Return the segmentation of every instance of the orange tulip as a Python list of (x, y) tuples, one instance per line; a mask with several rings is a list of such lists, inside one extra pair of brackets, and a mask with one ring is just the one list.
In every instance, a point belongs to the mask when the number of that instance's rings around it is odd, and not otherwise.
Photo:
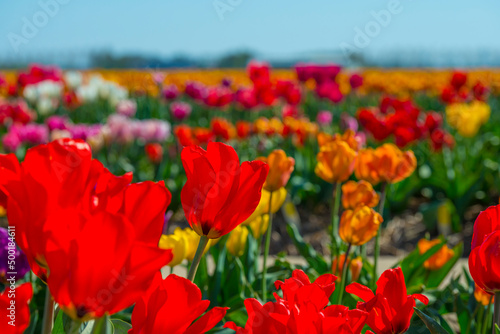
[(294, 169), (295, 161), (292, 157), (287, 157), (285, 151), (278, 149), (270, 153), (268, 157), (260, 157), (256, 159), (262, 161), (269, 165), (269, 173), (263, 187), (266, 190), (271, 192), (276, 191), (285, 186), (289, 180), (290, 176)]
[(476, 284), (475, 285), (475, 289), (474, 294), (476, 301), (484, 306), (487, 306), (492, 303), (494, 302), (494, 296), (488, 293), (482, 289)]
[(378, 204), (379, 200), (379, 196), (374, 190), (371, 184), (362, 180), (358, 182), (353, 181), (349, 181), (342, 186), (342, 204), (345, 209), (352, 209), (358, 206), (363, 206), (374, 207)]
[(383, 222), (383, 218), (375, 211), (367, 206), (359, 206), (352, 210), (345, 210), (341, 217), (339, 231), (340, 238), (346, 243), (358, 246), (366, 243), (377, 235), (380, 224)]
[(352, 130), (348, 128), (342, 135), (338, 134), (332, 135), (322, 132), (318, 134), (317, 139), (320, 147), (325, 145), (330, 142), (335, 141), (343, 141), (347, 143), (354, 151), (358, 151), (361, 147), (361, 143), (356, 136), (356, 133)]
[[(351, 274), (351, 281), (355, 281), (359, 278), (361, 270), (363, 265), (361, 257), (357, 257), (354, 259), (349, 259), (348, 264), (349, 262), (349, 267)], [(334, 258), (332, 265), (332, 273), (337, 276), (338, 276), (337, 281), (341, 280), (343, 265), (344, 267), (345, 258), (345, 254), (341, 254), (338, 261), (337, 262), (337, 258)]]
[[(454, 251), (446, 245), (442, 245), (444, 246), (430, 258), (424, 262), (424, 267), (429, 270), (438, 270), (446, 264), (454, 255)], [(439, 239), (429, 240), (425, 239), (421, 239), (417, 246), (421, 255), (425, 253), (431, 248), (436, 245), (440, 244), (442, 241)]]
[(349, 147), (347, 143), (343, 141), (332, 141), (320, 147), (320, 151), (317, 156), (317, 164), (315, 169), (315, 173), (324, 180), (331, 183), (342, 182), (348, 179), (353, 172), (357, 153)]
[(387, 143), (375, 149), (368, 148), (359, 152), (355, 170), (355, 174), (358, 179), (366, 180), (372, 184), (376, 184), (380, 182), (391, 183), (396, 183), (401, 181), (410, 176), (416, 168), (417, 162), (413, 152), (410, 150), (403, 153), (395, 144)]

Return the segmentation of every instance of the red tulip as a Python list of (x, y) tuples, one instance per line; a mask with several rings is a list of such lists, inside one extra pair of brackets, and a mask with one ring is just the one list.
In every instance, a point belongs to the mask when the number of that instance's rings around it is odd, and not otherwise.
[(254, 84), (255, 87), (260, 87), (263, 85), (268, 85), (270, 82), (270, 67), (268, 63), (262, 62), (252, 61), (248, 63), (247, 69), (248, 75), (250, 79)]
[(235, 136), (236, 132), (233, 125), (227, 120), (223, 118), (212, 118), (211, 123), (211, 129), (213, 133), (214, 136), (221, 138), (227, 141)]
[(197, 143), (194, 137), (193, 136), (193, 132), (191, 128), (187, 125), (179, 125), (174, 128), (174, 133), (178, 141), (181, 146), (189, 146), (194, 145)]
[(357, 283), (350, 284), (346, 289), (347, 292), (356, 295), (365, 302), (358, 302), (357, 308), (369, 313), (367, 323), (376, 334), (394, 334), (405, 333), (409, 328), (411, 318), (414, 312), (415, 303), (416, 298), (423, 303), (428, 305), (428, 298), (420, 294), (407, 295), (407, 292), (404, 277), (401, 268), (387, 270), (383, 273), (377, 282), (377, 289), (375, 294), (367, 287)]
[(149, 143), (145, 145), (145, 150), (146, 154), (151, 162), (157, 164), (161, 162), (163, 157), (163, 150), (162, 146), (158, 143)]
[(443, 123), (443, 119), (441, 115), (439, 113), (435, 112), (428, 112), (426, 116), (424, 126), (428, 131), (430, 134), (434, 130), (441, 127)]
[(76, 319), (86, 320), (117, 312), (129, 306), (140, 296), (143, 287), (149, 284), (155, 272), (168, 263), (172, 256), (170, 251), (161, 250), (157, 247), (163, 228), (165, 211), (172, 197), (162, 183), (145, 182), (131, 185), (132, 173), (119, 177), (112, 175), (98, 160), (92, 160), (89, 146), (82, 140), (61, 139), (48, 144), (35, 147), (27, 152), (24, 162), (20, 165), (16, 176), (1, 174), (1, 189), (7, 196), (7, 211), (9, 224), (16, 227), (18, 245), (25, 253), (34, 272), (46, 281), (53, 297), (63, 310)]
[(331, 274), (325, 274), (319, 277), (312, 283), (304, 272), (300, 270), (294, 270), (292, 277), (283, 282), (277, 281), (274, 286), (283, 291), (283, 299), (275, 293), (276, 302), (269, 302), (263, 305), (255, 299), (251, 298), (245, 300), (248, 317), (246, 325), (242, 328), (231, 322), (226, 323), (224, 327), (234, 329), (237, 334), (292, 333), (290, 334), (310, 333), (325, 334), (329, 333), (352, 334), (359, 334), (365, 324), (368, 313), (361, 310), (348, 310), (346, 306), (336, 305), (326, 306), (335, 288), (335, 281), (337, 277)]
[(477, 81), (475, 85), (474, 85), (472, 89), (473, 93), (475, 99), (481, 101), (485, 101), (487, 96), (486, 96), (488, 92), (488, 88), (482, 83), (483, 82)]
[(208, 300), (202, 300), (202, 295), (200, 289), (194, 284), (188, 280), (179, 276), (172, 274), (163, 280), (160, 273), (157, 273), (152, 283), (147, 290), (136, 303), (132, 315), (132, 328), (128, 334), (168, 333), (199, 334), (204, 333), (212, 329), (225, 315), (228, 308), (220, 307), (215, 307), (200, 317), (208, 307), (210, 303)]
[(295, 66), (295, 70), (297, 75), (297, 79), (301, 82), (305, 82), (312, 78), (313, 77), (313, 73), (316, 66), (309, 64), (299, 63)]
[(196, 127), (193, 130), (194, 137), (195, 137), (197, 142), (201, 145), (207, 144), (208, 142), (212, 141), (214, 137), (214, 133), (213, 132), (210, 128)]
[(469, 268), (472, 276), (478, 286), (489, 293), (493, 293), (500, 292), (500, 273), (498, 269), (499, 254), (498, 249), (500, 242), (500, 205), (492, 206), (479, 214), (475, 222), (472, 242), (471, 247), (472, 251), (469, 257)]
[(436, 128), (438, 129), (433, 130), (430, 137), (431, 143), (431, 147), (434, 151), (438, 152), (442, 150), (443, 146), (445, 146), (451, 148), (454, 146), (454, 137), (450, 134), (444, 130), (440, 128)]
[(447, 86), (448, 87), (444, 87), (441, 92), (441, 99), (444, 103), (449, 104), (455, 102), (457, 98), (457, 94), (453, 87)]
[(208, 90), (206, 95), (204, 99), (204, 103), (208, 106), (213, 107), (223, 107), (227, 105), (232, 102), (234, 97), (233, 92), (229, 88), (222, 86), (218, 87), (213, 87)]
[[(20, 334), (24, 333), (30, 322), (30, 312), (29, 303), (33, 294), (33, 290), (30, 283), (25, 283), (12, 290), (8, 287), (0, 295), (0, 332), (3, 334)], [(12, 293), (12, 291), (15, 295), (8, 296)], [(15, 305), (11, 303), (15, 301)]]
[(243, 108), (248, 109), (252, 109), (256, 107), (258, 105), (259, 101), (257, 100), (256, 91), (253, 89), (241, 89), (236, 92), (235, 97), (236, 100)]
[(20, 166), (17, 159), (15, 155), (11, 153), (6, 155), (0, 154), (0, 205), (3, 209), (7, 209), (7, 196), (2, 190), (2, 186), (4, 186), (10, 181), (8, 180), (13, 180), (18, 179), (20, 172)]
[(454, 87), (456, 91), (458, 91), (466, 84), (467, 80), (467, 73), (459, 71), (455, 71), (453, 74), (450, 82), (453, 87)]
[(196, 146), (185, 147), (181, 153), (181, 157), (187, 176), (187, 181), (181, 192), (181, 202), (187, 219), (192, 228), (201, 236), (205, 235), (209, 238), (216, 239), (228, 233), (250, 216), (256, 208), (261, 198), (261, 190), (267, 176), (269, 167), (265, 163), (258, 161), (244, 162), (240, 165), (239, 159), (234, 149), (227, 145), (216, 142), (210, 142), (206, 150)]
[(363, 77), (360, 75), (356, 73), (350, 77), (349, 81), (352, 89), (355, 90), (363, 85)]
[(236, 123), (237, 137), (241, 139), (245, 139), (250, 135), (252, 128), (252, 123), (245, 121), (239, 121)]

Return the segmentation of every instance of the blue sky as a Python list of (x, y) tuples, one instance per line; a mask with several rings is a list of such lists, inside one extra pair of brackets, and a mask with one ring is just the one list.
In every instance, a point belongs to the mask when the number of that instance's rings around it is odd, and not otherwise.
[[(11, 39), (15, 36), (22, 36), (22, 41), (17, 46), (18, 54), (72, 50), (96, 50), (105, 49), (117, 52), (134, 52), (166, 56), (180, 53), (196, 56), (216, 56), (229, 51), (246, 49), (269, 55), (281, 56), (295, 53), (338, 49), (341, 43), (353, 44), (356, 26), (362, 30), (373, 19), (372, 13), (387, 9), (391, 0), (354, 0), (350, 1), (314, 0), (303, 1), (295, 0), (134, 0), (30, 0), (4, 1), (0, 3), (0, 52), (5, 55), (14, 55)], [(392, 15), (386, 27), (380, 26), (380, 30), (365, 49), (369, 52), (390, 49), (466, 50), (477, 49), (489, 49), (500, 50), (500, 0), (467, 1), (463, 0), (448, 1), (438, 0), (399, 0), (400, 12)], [(23, 17), (32, 23), (36, 14), (42, 25), (33, 36), (23, 37)], [(53, 1), (63, 2), (44, 25), (41, 3), (49, 3)], [(219, 4), (219, 13), (214, 7)]]

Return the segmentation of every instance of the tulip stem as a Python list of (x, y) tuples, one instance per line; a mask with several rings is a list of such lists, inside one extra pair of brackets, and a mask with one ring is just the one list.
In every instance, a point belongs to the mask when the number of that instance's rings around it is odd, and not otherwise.
[[(377, 234), (375, 238), (374, 257), (373, 273), (372, 280), (372, 287), (374, 288), (376, 284), (376, 282), (378, 278), (378, 262), (380, 254), (380, 236), (382, 228), (382, 226), (380, 226)], [(387, 183), (383, 182), (381, 186), (381, 192), (378, 211), (383, 218), (383, 214), (386, 196), (387, 190)]]
[(210, 239), (206, 236), (201, 236), (200, 239), (199, 244), (192, 262), (190, 268), (187, 278), (189, 280), (193, 283), (196, 273), (196, 272), (202, 257), (205, 249)]
[(332, 241), (331, 260), (332, 265), (334, 260), (339, 254), (339, 213), (341, 194), (341, 182), (335, 182), (334, 185), (333, 195), (332, 202), (333, 200), (332, 211)]
[[(340, 291), (338, 299), (338, 305), (342, 305), (342, 301), (345, 288), (346, 284), (348, 267), (349, 265), (349, 254), (352, 247), (352, 243), (349, 243), (346, 251), (344, 260), (343, 262), (341, 274)], [(340, 259), (340, 257), (337, 258)]]
[(109, 316), (106, 315), (102, 317), (95, 320), (94, 323), (92, 330), (92, 334), (111, 334), (113, 331), (113, 327), (112, 329), (111, 324), (109, 321)]
[(44, 306), (44, 313), (42, 325), (42, 333), (45, 334), (50, 334), (52, 331), (53, 325), (54, 303), (54, 302), (50, 293), (48, 286), (46, 286), (46, 290)]
[(69, 334), (79, 334), (79, 330), (81, 326), (81, 322), (76, 320), (73, 320), (71, 323), (68, 333)]
[(269, 209), (268, 213), (269, 217), (269, 221), (267, 231), (266, 233), (265, 246), (263, 257), (263, 261), (262, 284), (262, 299), (265, 303), (267, 299), (267, 282), (266, 278), (267, 272), (267, 260), (269, 253), (270, 245), (272, 230), (272, 222), (273, 218), (272, 209), (272, 203), (273, 191), (271, 191), (269, 198)]
[(494, 321), (492, 331), (493, 334), (497, 333), (496, 332), (496, 326), (497, 324), (500, 328), (500, 292), (496, 292), (494, 298)]

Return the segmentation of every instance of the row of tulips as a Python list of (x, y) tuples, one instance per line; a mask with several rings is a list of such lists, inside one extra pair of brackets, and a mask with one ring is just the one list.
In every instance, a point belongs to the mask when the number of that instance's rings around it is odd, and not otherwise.
[[(4, 333), (21, 333), (30, 326), (29, 304), (33, 294), (32, 272), (46, 288), (44, 315), (39, 328), (42, 333), (76, 333), (87, 330), (96, 333), (118, 333), (124, 329), (131, 333), (203, 333), (214, 329), (231, 310), (225, 305), (213, 307), (205, 313), (211, 302), (202, 298), (202, 291), (195, 283), (198, 269), (212, 249), (219, 247), (215, 276), (224, 260), (223, 249), (230, 250), (233, 261), (240, 264), (241, 250), (236, 250), (245, 229), (259, 239), (262, 229), (250, 227), (256, 221), (267, 222), (263, 252), (264, 263), (260, 277), (261, 290), (256, 282), (247, 285), (254, 295), (243, 300), (248, 320), (232, 317), (223, 326), (239, 333), (362, 333), (368, 328), (375, 333), (405, 333), (410, 327), (412, 316), (416, 311), (431, 331), (445, 330), (434, 319), (415, 309), (416, 300), (428, 305), (429, 298), (419, 293), (408, 293), (407, 286), (413, 279), (424, 280), (421, 284), (436, 287), (443, 281), (430, 281), (457, 255), (441, 241), (421, 241), (416, 252), (422, 265), (416, 267), (411, 256), (401, 262), (399, 268), (386, 270), (379, 278), (377, 272), (378, 251), (376, 242), (373, 266), (363, 255), (363, 245), (380, 234), (382, 216), (371, 207), (382, 209), (388, 186), (409, 176), (415, 170), (416, 162), (412, 151), (401, 152), (395, 145), (386, 144), (374, 149), (354, 149), (340, 136), (330, 138), (320, 149), (316, 171), (321, 178), (335, 184), (332, 211), (332, 260), (322, 273), (310, 271), (320, 267), (316, 264), (307, 270), (315, 279), (312, 283), (305, 271), (297, 269), (274, 283), (281, 294), (274, 294), (275, 301), (269, 301), (268, 289), (272, 266), (268, 264), (273, 215), (286, 199), (286, 187), (296, 161), (278, 149), (268, 156), (241, 163), (235, 149), (222, 143), (210, 142), (205, 150), (198, 146), (189, 146), (182, 149), (181, 157), (187, 178), (181, 194), (182, 207), (190, 229), (177, 230), (171, 235), (163, 235), (166, 211), (172, 197), (163, 182), (132, 183), (132, 173), (116, 177), (92, 156), (89, 145), (80, 140), (62, 139), (30, 149), (21, 164), (13, 154), (0, 155), (0, 189), (9, 224), (8, 236), (18, 244), (30, 267), (29, 282), (17, 285), (5, 274), (7, 284), (1, 298), (5, 318), (2, 324)], [(477, 284), (478, 311), (486, 302), (486, 295), (499, 292), (496, 268), (498, 242), (495, 238), (500, 217), (497, 205), (482, 213), (476, 222), (470, 260), (471, 274)], [(167, 265), (174, 266), (185, 259), (190, 262), (187, 279), (172, 274), (163, 279), (160, 270)], [(132, 306), (131, 324), (110, 317)], [(374, 269), (371, 273), (360, 276), (356, 260)], [(15, 305), (14, 322), (6, 321), (11, 303)], [(492, 328), (486, 315), (475, 327)], [(356, 298), (355, 308), (349, 309), (346, 292)], [(377, 194), (371, 185), (382, 184), (381, 194)], [(311, 254), (309, 261), (321, 262), (322, 257)], [(346, 181), (353, 171), (360, 181)], [(352, 258), (351, 253), (359, 254), (362, 260)], [(344, 209), (339, 222), (340, 202)], [(338, 277), (330, 273), (340, 268)], [(427, 275), (418, 274), (420, 270), (428, 271)]]
[[(179, 81), (180, 73), (144, 73), (163, 93), (156, 95), (144, 95), (127, 86), (130, 90), (106, 79), (120, 81), (136, 78), (124, 72), (122, 78), (117, 74), (101, 78), (76, 72), (65, 72), (53, 67), (33, 66), (27, 71), (8, 75), (1, 84), (0, 115), (3, 150), (16, 153), (19, 158), (23, 157), (27, 148), (59, 138), (83, 139), (90, 144), (97, 157), (117, 174), (133, 170), (137, 180), (164, 179), (170, 176), (176, 181), (168, 186), (174, 195), (173, 208), (178, 209), (181, 185), (185, 181), (178, 153), (183, 146), (198, 145), (205, 147), (209, 141), (218, 140), (251, 152), (245, 158), (267, 154), (274, 146), (280, 146), (298, 162), (291, 194), (295, 203), (310, 198), (323, 202), (329, 189), (314, 176), (314, 161), (322, 135), (348, 129), (355, 131), (357, 140), (370, 146), (393, 142), (403, 149), (413, 149), (419, 160), (418, 172), (391, 190), (398, 193), (388, 200), (391, 212), (400, 211), (408, 202), (408, 196), (423, 196), (430, 201), (439, 201), (442, 196), (451, 200), (451, 212), (456, 211), (452, 230), (459, 231), (461, 218), (472, 203), (489, 204), (484, 194), (497, 193), (497, 165), (494, 157), (498, 146), (497, 115), (491, 112), (496, 102), (495, 73), (456, 72), (434, 73), (442, 91), (431, 93), (434, 89), (423, 89), (411, 96), (385, 97), (364, 87), (371, 75), (354, 74), (337, 66), (297, 65), (294, 75), (280, 77), (283, 71), (270, 69), (265, 63), (250, 62), (245, 81), (230, 77), (236, 72), (227, 70), (228, 77), (213, 84)], [(331, 92), (338, 90), (343, 94), (342, 101), (335, 102)], [(229, 92), (233, 99), (225, 99)], [(428, 170), (436, 171), (429, 176)], [(351, 80), (345, 81), (346, 74)]]

